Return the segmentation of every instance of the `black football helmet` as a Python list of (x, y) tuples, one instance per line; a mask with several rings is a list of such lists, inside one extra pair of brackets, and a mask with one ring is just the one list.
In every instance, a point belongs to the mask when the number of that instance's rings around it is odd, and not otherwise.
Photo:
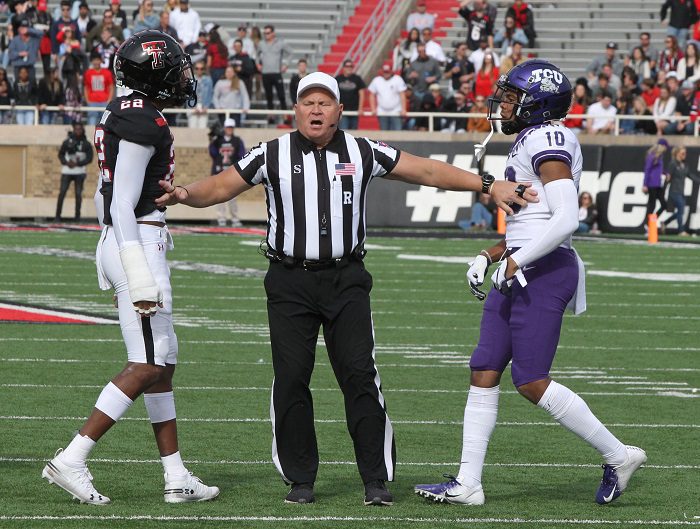
[(115, 55), (114, 68), (116, 83), (141, 93), (154, 100), (165, 102), (169, 106), (179, 107), (186, 103), (193, 108), (197, 102), (196, 91), (197, 82), (194, 78), (191, 59), (173, 37), (156, 30), (145, 30), (134, 34), (121, 45)]

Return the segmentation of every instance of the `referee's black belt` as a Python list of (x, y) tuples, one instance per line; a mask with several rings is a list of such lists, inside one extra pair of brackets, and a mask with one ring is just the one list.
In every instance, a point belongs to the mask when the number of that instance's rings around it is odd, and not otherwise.
[(296, 258), (282, 254), (279, 254), (273, 251), (267, 251), (264, 256), (273, 263), (281, 263), (288, 268), (302, 268), (308, 271), (316, 271), (345, 266), (351, 261), (361, 261), (364, 257), (364, 251), (354, 253), (348, 256), (321, 260), (315, 260)]

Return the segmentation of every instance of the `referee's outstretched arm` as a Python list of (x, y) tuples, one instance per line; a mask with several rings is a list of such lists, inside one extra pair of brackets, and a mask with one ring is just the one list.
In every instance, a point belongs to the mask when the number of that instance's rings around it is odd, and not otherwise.
[(182, 203), (192, 207), (201, 208), (228, 201), (252, 187), (243, 178), (233, 166), (215, 175), (208, 176), (185, 187), (181, 186), (174, 186), (171, 182), (163, 180), (159, 182), (165, 193), (155, 201), (158, 206), (164, 206)]
[[(516, 192), (517, 186), (514, 182), (504, 181), (495, 181), (488, 190), (483, 189), (484, 183), (480, 175), (460, 169), (450, 164), (429, 158), (419, 157), (403, 151), (396, 166), (386, 177), (410, 183), (429, 186), (447, 190), (462, 191), (488, 191), (496, 204), (508, 214), (514, 213), (509, 205), (514, 203), (524, 206), (529, 202), (538, 202), (537, 192), (527, 188), (521, 197)], [(531, 183), (524, 183), (525, 187), (530, 187)]]

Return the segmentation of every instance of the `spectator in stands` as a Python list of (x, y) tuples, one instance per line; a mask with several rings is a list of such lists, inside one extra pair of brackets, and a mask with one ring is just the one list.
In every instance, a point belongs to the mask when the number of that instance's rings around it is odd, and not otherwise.
[(338, 84), (340, 95), (340, 103), (343, 104), (344, 112), (340, 121), (339, 128), (345, 130), (354, 130), (358, 128), (359, 116), (350, 116), (345, 113), (348, 111), (355, 111), (362, 112), (364, 106), (366, 85), (362, 78), (355, 73), (353, 60), (344, 60), (342, 72), (336, 78)]
[(234, 53), (234, 49), (233, 51), (235, 40), (237, 39), (241, 41), (242, 45), (242, 52), (246, 53), (254, 62), (257, 58), (257, 52), (256, 47), (252, 40), (248, 35), (248, 28), (242, 25), (237, 28), (237, 34), (236, 38), (231, 40), (228, 44), (228, 46), (232, 53)]
[[(0, 67), (0, 106), (10, 106), (13, 102), (12, 84), (8, 78), (6, 69)], [(9, 123), (11, 114), (11, 110), (0, 110), (0, 125)]]
[(27, 17), (30, 21), (31, 27), (42, 32), (42, 39), (41, 37), (39, 52), (42, 63), (43, 71), (48, 72), (51, 66), (51, 40), (49, 35), (51, 27), (53, 21), (47, 11), (47, 0), (39, 0), (36, 5), (36, 9), (27, 12)]
[[(243, 158), (246, 153), (245, 145), (242, 139), (234, 134), (237, 123), (234, 118), (229, 118), (224, 121), (221, 133), (213, 135), (208, 150), (212, 161), (211, 174), (215, 175), (227, 169)], [(217, 213), (217, 225), (224, 228), (228, 223), (235, 228), (241, 228), (243, 225), (238, 216), (238, 207), (236, 199), (234, 198), (216, 205)]]
[(494, 91), (494, 86), (500, 75), (499, 68), (494, 63), (493, 55), (490, 53), (485, 53), (483, 63), (481, 68), (476, 74), (474, 86), (475, 100), (480, 96), (489, 97)]
[[(651, 43), (651, 37), (650, 33), (645, 31), (639, 34), (639, 43), (637, 47), (641, 48), (642, 51), (645, 58), (649, 61), (650, 73), (654, 73), (656, 69), (659, 52)], [(632, 48), (629, 52), (628, 56), (632, 56), (634, 48)], [(652, 75), (644, 75), (640, 78), (650, 77)]]
[(58, 51), (57, 60), (60, 70), (62, 78), (66, 78), (70, 74), (82, 75), (86, 68), (87, 62), (87, 58), (82, 49), (80, 41), (75, 36), (73, 30), (70, 26), (66, 26), (58, 35), (61, 41)]
[(126, 12), (122, 9), (121, 4), (121, 0), (110, 0), (110, 8), (112, 12), (113, 16), (113, 23), (121, 27), (124, 35), (124, 39), (129, 37), (131, 32), (128, 29), (128, 20)]
[[(159, 15), (159, 24), (155, 29), (164, 33), (170, 36), (179, 41), (179, 38), (176, 29), (170, 25), (170, 12), (162, 10)], [(228, 55), (228, 52), (225, 54)]]
[(60, 16), (52, 25), (50, 31), (50, 35), (52, 46), (52, 53), (54, 56), (54, 63), (58, 54), (58, 50), (61, 43), (58, 39), (58, 36), (66, 26), (71, 27), (74, 37), (79, 40), (83, 37), (79, 30), (77, 22), (75, 19), (71, 18), (71, 5), (70, 0), (61, 0), (60, 7)]
[[(250, 28), (250, 38), (254, 44), (255, 50), (255, 60), (257, 64), (260, 58), (259, 56), (260, 44), (263, 39), (261, 30), (258, 26), (254, 26)], [(255, 99), (261, 99), (262, 87), (262, 73), (258, 70), (254, 76), (255, 94)]]
[(516, 28), (523, 31), (527, 40), (524, 44), (530, 48), (534, 48), (536, 44), (536, 38), (537, 34), (534, 25), (534, 15), (527, 3), (521, 0), (515, 0), (506, 12), (506, 18), (511, 17), (514, 19)]
[(676, 97), (677, 101), (680, 94), (680, 84), (679, 77), (677, 72), (667, 72), (665, 79), (665, 83), (669, 90), (670, 95)]
[[(617, 114), (620, 116), (627, 116), (633, 114), (633, 103), (634, 95), (627, 89), (622, 89), (618, 98), (615, 104), (617, 108)], [(633, 134), (635, 131), (635, 125), (636, 123), (634, 119), (625, 118), (619, 120), (619, 134)]]
[[(107, 103), (112, 100), (114, 93), (114, 79), (111, 71), (102, 67), (102, 58), (99, 53), (93, 52), (90, 56), (90, 67), (85, 73), (83, 82), (84, 86), (85, 100), (86, 106), (95, 107), (106, 107)], [(94, 112), (89, 112), (87, 123), (90, 125), (96, 125), (102, 114), (102, 110)]]
[[(568, 114), (573, 115), (581, 114), (586, 114), (590, 101), (590, 97), (588, 91), (588, 87), (584, 78), (581, 78), (576, 81), (571, 107)], [(581, 133), (584, 129), (584, 117), (567, 117), (564, 121), (564, 125), (577, 135)]]
[(626, 67), (623, 69), (622, 80), (622, 88), (620, 89), (626, 90), (633, 96), (641, 95), (641, 90), (639, 87), (639, 80), (637, 75), (631, 67)]
[(229, 64), (228, 57), (228, 49), (222, 40), (217, 30), (213, 28), (209, 33), (209, 40), (207, 48), (207, 68), (215, 86), (223, 75), (225, 70)]
[(459, 15), (467, 21), (467, 44), (470, 50), (475, 50), (479, 48), (479, 44), (482, 39), (486, 37), (489, 47), (493, 48), (493, 41), (495, 17), (489, 14), (486, 8), (486, 3), (482, 0), (460, 0)]
[(694, 42), (690, 42), (686, 45), (684, 57), (679, 60), (676, 72), (680, 81), (688, 79), (694, 82), (695, 81), (700, 78), (700, 66), (698, 63), (698, 47)]
[(508, 55), (512, 50), (512, 45), (517, 42), (523, 45), (528, 45), (528, 39), (523, 30), (515, 26), (515, 20), (513, 16), (506, 16), (505, 18), (504, 25), (496, 33), (494, 37), (494, 46), (500, 49), (501, 54), (504, 56)]
[(120, 45), (120, 43), (111, 33), (108, 29), (104, 29), (101, 34), (99, 43), (92, 50), (101, 55), (102, 59), (102, 67), (113, 71), (114, 59), (115, 55)]
[(211, 78), (206, 72), (206, 66), (203, 61), (199, 61), (194, 64), (194, 77), (197, 82), (196, 90), (197, 98), (197, 104), (192, 112), (188, 113), (188, 126), (191, 128), (198, 128), (203, 129), (208, 127), (208, 109), (212, 107), (213, 99), (213, 83)]
[[(660, 14), (661, 21), (663, 25), (668, 25), (667, 34), (676, 38), (681, 48), (684, 47), (688, 36), (690, 26), (698, 21), (698, 12), (693, 0), (666, 0), (661, 7)], [(666, 16), (670, 9), (670, 15), (667, 21)]]
[(609, 91), (600, 93), (598, 101), (590, 105), (587, 112), (590, 117), (586, 119), (586, 126), (588, 134), (613, 134), (615, 127), (615, 121), (614, 117), (617, 113), (617, 109), (612, 103), (612, 94)]
[(475, 193), (477, 200), (472, 205), (470, 218), (459, 220), (457, 224), (461, 228), (466, 232), (472, 232), (491, 231), (493, 228), (493, 224), (495, 217), (496, 205), (488, 194), (482, 193)]
[(491, 129), (491, 124), (486, 117), (488, 109), (486, 103), (487, 96), (476, 94), (473, 107), (470, 110), (471, 113), (483, 114), (483, 117), (469, 117), (467, 124), (467, 132), (489, 132)]
[[(636, 119), (635, 121), (634, 134), (646, 134), (655, 135), (657, 132), (657, 127), (653, 120), (641, 119)], [(633, 114), (636, 116), (641, 116), (652, 117), (652, 114), (647, 105), (643, 96), (636, 96), (633, 101)]]
[(677, 70), (678, 63), (683, 56), (683, 54), (678, 45), (678, 42), (675, 36), (669, 35), (665, 37), (664, 43), (665, 45), (664, 51), (660, 52), (657, 65), (657, 69), (664, 72), (675, 71)]
[[(422, 41), (425, 45), (427, 55), (433, 58), (443, 66), (446, 61), (446, 57), (443, 49), (441, 45), (433, 39), (431, 29), (425, 28), (421, 32)], [(411, 57), (411, 62), (415, 61), (418, 55), (417, 47)]]
[[(121, 26), (114, 23), (114, 15), (110, 7), (103, 12), (103, 17), (101, 23), (96, 25), (87, 35), (85, 39), (85, 49), (86, 53), (91, 53), (93, 49), (99, 42), (104, 41), (102, 33), (106, 31), (116, 40), (113, 41), (120, 45), (124, 40), (124, 35)], [(152, 29), (158, 25), (158, 17), (152, 11), (152, 0), (144, 0), (142, 7), (145, 6), (145, 10), (151, 10), (149, 17), (150, 23), (155, 23), (155, 26), (139, 26), (137, 21), (135, 32), (144, 29)]]
[(578, 215), (579, 225), (575, 233), (587, 233), (592, 232), (597, 221), (597, 210), (593, 201), (592, 195), (589, 192), (585, 191), (579, 195), (579, 211)]
[[(276, 37), (275, 30), (271, 24), (264, 27), (264, 40), (260, 42), (258, 53), (258, 69), (262, 74), (262, 80), (266, 98), (268, 110), (274, 108), (273, 99), (273, 89), (277, 92), (281, 110), (287, 110), (282, 74), (286, 72), (287, 68), (287, 61), (292, 52), (288, 45), (282, 40)], [(274, 119), (268, 117), (268, 123), (274, 123)]]
[(150, 29), (156, 29), (160, 23), (159, 16), (155, 13), (153, 0), (143, 0), (139, 7), (137, 15), (134, 20), (133, 29), (134, 33)]
[(658, 85), (653, 79), (649, 78), (645, 78), (642, 82), (641, 87), (642, 92), (641, 95), (644, 99), (647, 107), (653, 107), (654, 103), (659, 96), (660, 90)]
[(489, 46), (489, 40), (483, 37), (479, 43), (479, 48), (475, 50), (470, 54), (469, 59), (474, 66), (475, 72), (477, 72), (481, 69), (483, 62), (485, 54), (489, 53), (493, 57), (495, 66), (500, 67), (500, 58), (498, 54)]
[(651, 64), (642, 48), (638, 46), (632, 49), (629, 56), (625, 58), (625, 67), (632, 68), (637, 75), (639, 80), (651, 77)]
[[(36, 106), (38, 101), (38, 90), (36, 82), (30, 77), (29, 68), (25, 66), (18, 67), (17, 76), (12, 91), (14, 98), (15, 105), (20, 106)], [(34, 125), (34, 110), (30, 109), (15, 109), (16, 123), (19, 125)]]
[[(444, 99), (441, 94), (440, 87), (437, 83), (434, 83), (429, 86), (429, 90), (422, 97), (418, 111), (421, 112), (438, 112)], [(420, 131), (428, 131), (430, 126), (429, 119), (427, 116), (422, 116), (415, 119), (414, 129)], [(442, 127), (440, 118), (438, 118), (433, 120), (433, 130), (439, 131)]]
[(79, 222), (81, 218), (81, 210), (83, 186), (87, 175), (87, 167), (93, 159), (93, 143), (86, 138), (83, 124), (75, 121), (72, 125), (72, 131), (68, 133), (68, 137), (64, 140), (59, 150), (58, 157), (61, 163), (61, 180), (54, 222), (61, 222), (63, 203), (71, 182), (74, 182), (75, 200), (75, 221)]
[(8, 49), (9, 63), (14, 69), (15, 80), (18, 78), (20, 68), (25, 68), (33, 82), (35, 78), (35, 64), (39, 57), (39, 49), (41, 40), (43, 33), (30, 27), (30, 23), (28, 19), (23, 19), (19, 26), (17, 35), (11, 40)]
[[(471, 107), (464, 94), (457, 89), (452, 97), (446, 100), (443, 107), (443, 111), (458, 114), (466, 114), (470, 112)], [(447, 118), (446, 123), (446, 128), (452, 132), (463, 133), (467, 131), (467, 125), (468, 119), (465, 115), (464, 117)]]
[[(242, 124), (248, 110), (250, 110), (250, 99), (245, 84), (239, 79), (232, 65), (228, 65), (225, 70), (224, 77), (214, 84), (213, 104), (214, 108), (221, 109), (235, 109), (239, 111), (229, 115), (239, 124)], [(222, 124), (225, 120), (226, 114), (219, 114), (219, 119)]]
[(670, 122), (670, 119), (674, 114), (677, 102), (675, 97), (671, 95), (668, 86), (664, 84), (660, 88), (659, 98), (654, 103), (652, 110), (652, 114), (654, 117), (658, 133), (661, 134)]
[(207, 51), (209, 40), (209, 35), (207, 31), (200, 30), (197, 42), (190, 44), (185, 48), (185, 52), (189, 54), (193, 63), (199, 62), (200, 61), (207, 62)]
[(289, 88), (290, 94), (290, 98), (293, 105), (297, 103), (297, 99), (296, 94), (297, 90), (300, 80), (308, 74), (307, 70), (308, 66), (306, 59), (302, 58), (297, 61), (297, 71), (292, 74), (290, 80)]
[(79, 5), (79, 15), (76, 21), (80, 34), (86, 36), (98, 23), (92, 18), (90, 9), (87, 3), (83, 1)]
[(449, 59), (445, 69), (444, 77), (451, 80), (450, 84), (453, 92), (457, 92), (460, 85), (464, 82), (472, 81), (475, 75), (475, 70), (473, 65), (469, 60), (467, 53), (468, 49), (466, 43), (462, 42), (457, 45), (453, 57)]
[(380, 129), (385, 130), (401, 130), (402, 126), (402, 121), (401, 116), (405, 116), (406, 110), (406, 85), (402, 78), (394, 73), (391, 68), (391, 64), (385, 62), (380, 72), (371, 82), (368, 88), (370, 95), (370, 106), (372, 114), (378, 117)]
[(189, 0), (179, 0), (179, 7), (171, 10), (170, 23), (175, 29), (184, 48), (185, 47), (197, 41), (199, 32), (202, 28), (199, 15), (195, 10), (189, 7)]
[(694, 132), (694, 124), (691, 120), (691, 113), (695, 100), (695, 83), (690, 80), (685, 80), (682, 84), (680, 90), (675, 94), (676, 104), (673, 114), (680, 119), (674, 122), (672, 121), (667, 124), (663, 131), (663, 135), (692, 135)]
[(421, 100), (428, 89), (429, 85), (439, 80), (442, 72), (438, 61), (432, 57), (428, 56), (425, 43), (420, 42), (417, 48), (418, 52), (417, 57), (404, 72), (404, 78), (407, 84), (411, 85), (416, 96)]
[(417, 53), (417, 44), (421, 41), (420, 36), (420, 31), (416, 28), (412, 28), (409, 32), (407, 38), (402, 42), (398, 42), (394, 48), (393, 53), (393, 70), (404, 73), (406, 69), (412, 60), (414, 53)]
[(406, 30), (409, 31), (414, 28), (416, 28), (420, 31), (426, 28), (432, 30), (434, 29), (435, 21), (435, 15), (426, 12), (427, 9), (426, 0), (417, 0), (416, 5), (416, 10), (409, 14), (406, 23)]
[(528, 59), (522, 53), (523, 46), (520, 42), (514, 41), (511, 46), (512, 50), (510, 54), (502, 59), (499, 67), (499, 71), (503, 74), (507, 74), (510, 69), (515, 66), (523, 62)]
[(621, 73), (623, 67), (623, 63), (617, 56), (617, 49), (618, 47), (616, 42), (611, 41), (606, 44), (606, 50), (604, 55), (596, 57), (588, 66), (586, 70), (587, 76), (590, 81), (595, 80), (602, 71), (605, 64), (609, 65), (614, 73), (619, 76)]
[(65, 106), (64, 121), (67, 122), (83, 121), (83, 114), (77, 109), (81, 106), (83, 101), (82, 89), (77, 72), (72, 72), (63, 76), (65, 89), (64, 93), (65, 97)]
[(700, 185), (700, 177), (692, 173), (686, 161), (687, 152), (685, 146), (673, 147), (671, 160), (668, 171), (670, 184), (668, 197), (674, 206), (674, 214), (665, 221), (663, 225), (664, 228), (675, 220), (678, 226), (678, 235), (687, 236), (689, 229), (688, 225), (690, 218), (688, 219), (688, 223), (684, 224), (685, 194), (684, 195), (685, 179), (689, 178)]
[(250, 97), (252, 97), (253, 91), (253, 78), (256, 72), (256, 66), (254, 60), (244, 51), (243, 42), (239, 39), (235, 39), (233, 45), (233, 53), (229, 58), (229, 62), (234, 68), (237, 75), (244, 83)]
[[(42, 79), (38, 82), (38, 92), (37, 96), (39, 113), (39, 122), (44, 125), (56, 123), (63, 124), (63, 107), (65, 103), (65, 95), (63, 85), (58, 72), (57, 68), (50, 68)], [(48, 106), (59, 106), (59, 111), (45, 109)]]
[(598, 75), (596, 80), (589, 83), (593, 100), (598, 100), (601, 92), (607, 92), (611, 93), (613, 105), (616, 103), (618, 90), (622, 84), (618, 77), (615, 84), (612, 83), (609, 75), (604, 72), (598, 73)]
[[(664, 195), (664, 191), (665, 185), (669, 176), (664, 166), (664, 156), (669, 147), (668, 141), (661, 137), (648, 151), (645, 159), (644, 170), (643, 192), (648, 195), (648, 200), (646, 214), (644, 221), (645, 232), (647, 230), (648, 216), (653, 213), (657, 200), (660, 205), (656, 213), (657, 216), (667, 209), (667, 204)], [(666, 228), (663, 224), (659, 226)]]
[(171, 13), (175, 9), (179, 8), (180, 6), (180, 1), (178, 0), (167, 0), (165, 4), (163, 9)]

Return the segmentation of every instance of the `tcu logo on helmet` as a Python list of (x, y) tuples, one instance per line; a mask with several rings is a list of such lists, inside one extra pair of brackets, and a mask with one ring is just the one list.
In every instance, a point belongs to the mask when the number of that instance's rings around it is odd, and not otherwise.
[(540, 82), (544, 79), (552, 80), (559, 84), (563, 82), (563, 76), (561, 72), (556, 70), (546, 69), (536, 69), (532, 71), (531, 82)]
[(161, 41), (151, 41), (142, 43), (142, 47), (143, 51), (149, 54), (152, 58), (152, 68), (155, 69), (163, 68), (164, 66), (163, 56), (166, 45), (165, 41), (159, 40)]

